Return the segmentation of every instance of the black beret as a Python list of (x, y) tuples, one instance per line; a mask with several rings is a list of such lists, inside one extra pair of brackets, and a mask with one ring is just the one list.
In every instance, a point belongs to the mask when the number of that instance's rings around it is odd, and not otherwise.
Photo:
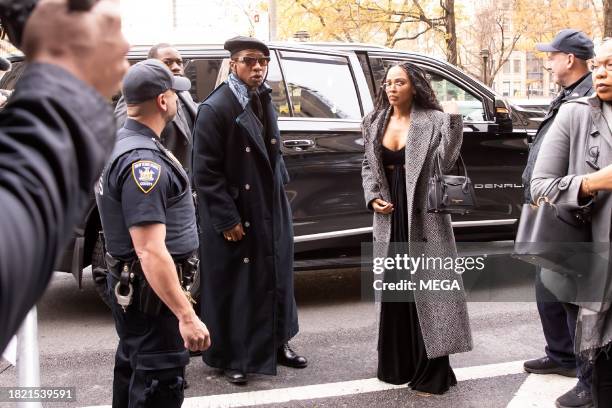
[(261, 41), (255, 38), (242, 36), (238, 36), (227, 40), (224, 44), (224, 49), (228, 50), (232, 56), (233, 55), (243, 50), (249, 49), (253, 49), (261, 51), (265, 56), (269, 56), (270, 54), (269, 48)]

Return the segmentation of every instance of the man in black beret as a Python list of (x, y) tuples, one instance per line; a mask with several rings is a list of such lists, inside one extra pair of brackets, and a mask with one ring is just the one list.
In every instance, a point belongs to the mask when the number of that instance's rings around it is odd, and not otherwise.
[(291, 211), (284, 189), (288, 175), (280, 150), (280, 137), (276, 114), (271, 99), (271, 88), (264, 83), (270, 58), (269, 48), (256, 38), (236, 37), (224, 43), (231, 56), (229, 77), (200, 105), (194, 128), (193, 177), (199, 203), (201, 238), (201, 257), (202, 317), (213, 333), (212, 346), (202, 357), (209, 366), (223, 369), (228, 382), (239, 384), (247, 383), (246, 373), (276, 374), (277, 364), (298, 368), (306, 367), (307, 361), (289, 348), (288, 342), (299, 331), (293, 281), (293, 232)]

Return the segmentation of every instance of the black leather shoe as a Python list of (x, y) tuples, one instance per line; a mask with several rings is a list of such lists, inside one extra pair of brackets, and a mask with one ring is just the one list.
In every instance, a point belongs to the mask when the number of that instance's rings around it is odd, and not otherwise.
[(224, 375), (228, 382), (233, 384), (242, 385), (247, 383), (247, 378), (246, 374), (240, 371), (236, 370), (224, 370)]
[(527, 372), (537, 374), (556, 374), (568, 377), (576, 378), (576, 368), (565, 368), (559, 365), (553, 361), (547, 356), (541, 358), (527, 361), (524, 364), (524, 370)]
[(593, 407), (592, 396), (590, 390), (585, 386), (579, 382), (576, 386), (561, 396), (556, 400), (556, 408), (589, 408)]
[(305, 368), (308, 364), (306, 358), (298, 355), (293, 351), (287, 343), (279, 348), (277, 352), (277, 363), (288, 367), (297, 368)]

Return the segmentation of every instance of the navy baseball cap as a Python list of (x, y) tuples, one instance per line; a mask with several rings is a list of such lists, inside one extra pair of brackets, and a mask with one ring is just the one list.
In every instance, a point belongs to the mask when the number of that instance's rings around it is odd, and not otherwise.
[(569, 54), (574, 54), (578, 59), (587, 60), (594, 57), (594, 45), (592, 40), (585, 34), (579, 30), (571, 29), (565, 29), (560, 31), (550, 43), (540, 43), (536, 44), (536, 49), (542, 52), (561, 52)]
[(128, 71), (123, 81), (123, 96), (127, 105), (138, 104), (155, 98), (159, 95), (170, 89), (177, 91), (188, 91), (191, 87), (191, 82), (186, 78), (178, 76), (174, 76), (164, 63), (156, 59), (147, 59), (133, 65)]

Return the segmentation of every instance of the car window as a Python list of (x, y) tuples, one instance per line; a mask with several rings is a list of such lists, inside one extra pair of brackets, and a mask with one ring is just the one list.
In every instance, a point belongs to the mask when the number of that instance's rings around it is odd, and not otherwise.
[(282, 66), (293, 109), (293, 116), (300, 117), (357, 119), (361, 119), (361, 110), (352, 73), (349, 66), (349, 60), (345, 57), (330, 56), (319, 54), (282, 51), (281, 56)]
[(216, 81), (222, 64), (222, 58), (216, 58), (214, 59), (191, 59), (187, 64), (185, 68), (185, 76), (190, 79), (192, 86), (191, 92), (193, 99), (197, 102), (201, 102), (214, 90)]
[(453, 82), (435, 73), (429, 73), (430, 80), (437, 97), (445, 112), (450, 113), (460, 113), (465, 121), (486, 121), (485, 113), (482, 101)]
[[(289, 102), (288, 102), (286, 89), (279, 66), (278, 59), (275, 53), (271, 51), (270, 55), (271, 59), (268, 68), (268, 73), (265, 81), (272, 90), (271, 96), (273, 105), (279, 117), (289, 117), (290, 115)], [(215, 78), (215, 87), (227, 79), (230, 71), (229, 62), (229, 58), (225, 58), (222, 62), (218, 75)]]
[(376, 94), (376, 90), (375, 92), (376, 86), (374, 82), (373, 84), (373, 79), (371, 73), (371, 68), (370, 68), (367, 55), (364, 53), (357, 53), (357, 57), (366, 78), (371, 97), (375, 100)]
[[(481, 99), (466, 90), (453, 81), (437, 73), (432, 72), (428, 70), (428, 75), (437, 98), (445, 112), (450, 113), (460, 113), (465, 121), (482, 121), (486, 120), (484, 107)], [(370, 59), (373, 74), (375, 83), (381, 83), (388, 68), (403, 61), (398, 60), (377, 58), (375, 57)]]

